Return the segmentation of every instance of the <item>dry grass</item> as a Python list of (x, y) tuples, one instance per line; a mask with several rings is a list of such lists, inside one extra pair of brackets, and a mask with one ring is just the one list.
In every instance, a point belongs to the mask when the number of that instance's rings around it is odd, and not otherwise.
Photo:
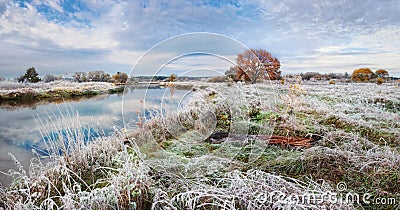
[[(359, 208), (394, 209), (399, 208), (400, 196), (400, 156), (398, 142), (400, 135), (399, 99), (400, 89), (386, 83), (379, 86), (375, 84), (344, 84), (338, 83), (334, 85), (311, 83), (294, 85), (286, 84), (259, 84), (255, 86), (235, 84), (229, 86), (218, 84), (196, 93), (189, 104), (177, 112), (170, 112), (163, 115), (157, 112), (136, 130), (123, 132), (117, 128), (113, 136), (88, 139), (86, 134), (75, 115), (59, 117), (49, 113), (48, 122), (43, 119), (38, 119), (45, 136), (53, 137), (47, 142), (50, 159), (49, 164), (42, 163), (40, 158), (34, 159), (28, 173), (22, 169), (11, 173), (15, 178), (13, 184), (1, 192), (1, 206), (6, 208), (37, 209), (41, 208), (154, 209), (331, 209), (352, 209)], [(317, 196), (327, 192), (338, 193), (356, 192), (360, 194), (369, 193), (374, 197), (396, 198), (397, 204), (388, 205), (338, 202), (305, 203), (301, 202), (284, 202), (273, 195)], [(217, 143), (206, 140), (212, 132), (228, 132), (228, 136)], [(307, 146), (300, 148), (274, 145), (281, 143), (283, 138)], [(347, 191), (339, 192), (335, 185), (343, 182), (347, 184)], [(266, 136), (268, 141), (257, 139), (256, 135)], [(45, 127), (48, 123), (54, 127)]]
[[(89, 126), (81, 125), (77, 116), (71, 116), (49, 117), (49, 122), (39, 121), (44, 136), (48, 137), (47, 146), (48, 151), (47, 163), (42, 163), (42, 157), (38, 157), (32, 160), (28, 173), (21, 166), (18, 171), (11, 171), (10, 174), (14, 177), (14, 181), (1, 195), (1, 206), (5, 208), (34, 209), (62, 209), (71, 209), (84, 208), (88, 209), (128, 208), (135, 206), (139, 208), (146, 206), (146, 191), (149, 178), (146, 174), (148, 170), (141, 160), (142, 158), (135, 148), (127, 147), (122, 144), (122, 134), (118, 133), (114, 136), (90, 139), (93, 133)], [(50, 124), (52, 128), (45, 127)]]

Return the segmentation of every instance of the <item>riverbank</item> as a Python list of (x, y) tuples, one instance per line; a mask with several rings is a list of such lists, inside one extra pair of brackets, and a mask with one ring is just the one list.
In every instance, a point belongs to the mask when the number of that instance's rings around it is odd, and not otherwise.
[(14, 82), (4, 81), (0, 83), (0, 104), (25, 103), (29, 103), (33, 101), (48, 100), (56, 100), (74, 98), (74, 97), (91, 96), (114, 93), (123, 92), (125, 86), (121, 85), (115, 85), (111, 83), (99, 82), (93, 82), (79, 83), (67, 81), (56, 81), (48, 83), (38, 82), (40, 83), (29, 83), (23, 84)]
[(111, 83), (99, 82), (91, 82), (79, 83), (68, 81), (58, 81), (47, 83), (40, 82), (38, 83), (29, 83), (25, 84), (7, 81), (2, 81), (0, 84), (0, 108), (10, 110), (25, 107), (36, 107), (37, 105), (51, 103), (62, 103), (70, 101), (77, 101), (96, 98), (109, 94), (122, 94), (127, 86), (139, 89), (149, 89), (168, 88), (180, 90), (192, 90), (203, 89), (208, 86), (211, 84), (200, 82), (175, 82), (171, 85), (167, 86), (166, 83), (160, 82), (156, 82), (148, 83), (148, 82), (128, 84), (122, 84), (116, 85)]
[[(38, 101), (46, 99), (46, 100), (53, 101), (68, 99), (76, 97), (87, 96), (87, 97), (104, 94), (120, 93), (124, 91), (125, 84), (121, 84), (117, 85), (112, 83), (102, 82), (88, 82), (80, 83), (68, 81), (57, 81), (46, 83), (41, 82), (37, 83), (21, 83), (6, 81), (2, 81), (0, 84), (0, 104), (3, 103), (7, 104), (20, 103), (24, 104), (24, 102), (29, 103), (33, 101)], [(171, 83), (161, 82), (145, 82), (141, 83), (126, 84), (130, 86), (141, 88), (164, 88), (164, 87), (180, 89), (203, 89), (213, 84), (210, 83), (196, 82), (175, 82)]]
[[(97, 209), (111, 208), (130, 209), (199, 209), (278, 209), (322, 208), (351, 209), (371, 207), (377, 209), (395, 209), (400, 207), (399, 167), (400, 163), (399, 134), (400, 124), (399, 102), (400, 89), (392, 85), (360, 84), (311, 85), (305, 84), (290, 85), (270, 84), (247, 85), (237, 84), (214, 84), (198, 90), (185, 107), (163, 116), (158, 115), (142, 123), (134, 130), (116, 129), (112, 136), (105, 136), (87, 144), (83, 135), (73, 135), (66, 139), (53, 139), (58, 144), (67, 140), (69, 153), (58, 154), (62, 146), (53, 148), (50, 164), (42, 165), (34, 161), (30, 177), (21, 170), (15, 173), (15, 180), (10, 187), (1, 191), (0, 199), (3, 208), (82, 208)], [(360, 200), (346, 200), (348, 193), (359, 195)], [(384, 206), (373, 202), (378, 198), (387, 202)], [(292, 198), (307, 198), (312, 200), (286, 200)], [(67, 133), (75, 133), (73, 123)]]

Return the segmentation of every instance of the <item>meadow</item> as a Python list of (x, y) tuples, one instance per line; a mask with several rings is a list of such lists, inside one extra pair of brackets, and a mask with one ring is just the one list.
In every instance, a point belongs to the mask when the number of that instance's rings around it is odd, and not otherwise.
[[(2, 208), (35, 209), (50, 208), (81, 209), (358, 209), (362, 208), (389, 209), (400, 209), (400, 88), (392, 83), (377, 84), (371, 83), (349, 83), (307, 82), (295, 81), (284, 84), (269, 82), (252, 85), (248, 84), (222, 83), (196, 88), (190, 101), (182, 108), (174, 112), (160, 113), (156, 110), (133, 130), (115, 128), (114, 135), (98, 137), (87, 143), (78, 115), (72, 113), (67, 116), (50, 116), (46, 119), (37, 119), (43, 136), (48, 136), (53, 140), (46, 143), (49, 153), (45, 163), (39, 155), (32, 159), (30, 169), (21, 168), (9, 172), (15, 179), (8, 188), (1, 188), (0, 203)], [(45, 126), (46, 122), (54, 122), (51, 129)], [(16, 166), (20, 166), (19, 161), (15, 159)]]

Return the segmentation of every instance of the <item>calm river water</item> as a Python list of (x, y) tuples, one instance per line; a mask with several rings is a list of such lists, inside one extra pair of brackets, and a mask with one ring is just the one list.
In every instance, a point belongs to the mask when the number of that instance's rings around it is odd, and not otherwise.
[[(69, 113), (79, 113), (79, 120), (83, 125), (96, 127), (104, 131), (106, 135), (114, 131), (113, 127), (120, 128), (124, 127), (124, 123), (133, 122), (128, 125), (134, 126), (139, 114), (148, 116), (151, 111), (159, 111), (161, 106), (177, 109), (186, 102), (190, 94), (190, 90), (171, 90), (167, 88), (159, 88), (158, 86), (153, 88), (141, 87), (126, 87), (125, 92), (117, 94), (101, 95), (89, 98), (77, 98), (71, 101), (57, 102), (42, 102), (28, 105), (6, 106), (0, 106), (0, 171), (7, 172), (11, 169), (17, 168), (9, 153), (15, 156), (28, 173), (30, 160), (33, 156), (32, 149), (39, 151), (45, 151), (43, 140), (49, 138), (41, 135), (37, 119), (45, 120), (51, 118), (58, 117), (62, 114), (66, 119)], [(0, 172), (0, 181), (4, 187), (10, 183), (11, 178)], [(52, 127), (50, 125), (44, 127)], [(77, 117), (76, 115), (71, 117)]]

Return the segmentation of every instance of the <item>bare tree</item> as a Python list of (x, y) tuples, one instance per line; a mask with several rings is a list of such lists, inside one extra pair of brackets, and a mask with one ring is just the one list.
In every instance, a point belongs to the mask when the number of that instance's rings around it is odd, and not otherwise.
[(51, 82), (57, 80), (57, 77), (53, 75), (49, 74), (47, 74), (43, 77), (43, 81), (46, 83)]
[(73, 76), (74, 80), (74, 81), (79, 82), (86, 82), (87, 80), (87, 76), (86, 72), (75, 72)]
[(302, 77), (303, 80), (309, 80), (314, 77), (318, 75), (321, 75), (317, 72), (307, 72), (303, 74)]
[(102, 71), (92, 71), (88, 73), (88, 79), (89, 81), (98, 82), (108, 82), (110, 79), (111, 78), (109, 74), (107, 74)]

